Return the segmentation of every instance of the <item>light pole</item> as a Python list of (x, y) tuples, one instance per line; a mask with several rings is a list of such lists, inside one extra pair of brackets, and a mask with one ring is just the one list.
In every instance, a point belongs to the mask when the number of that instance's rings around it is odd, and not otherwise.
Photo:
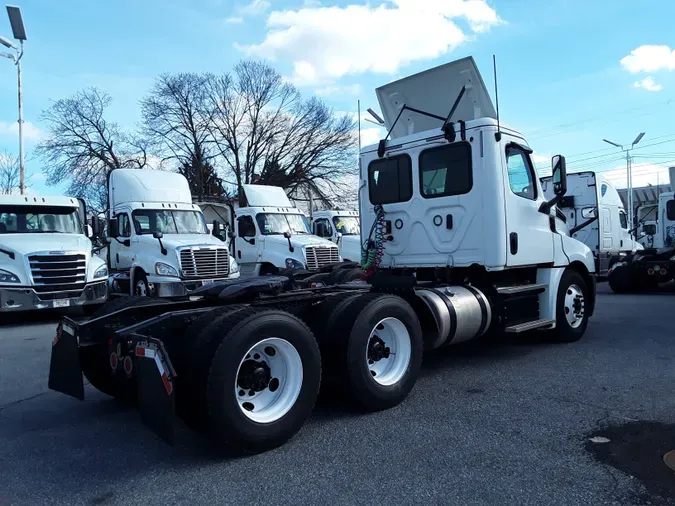
[(626, 153), (627, 171), (627, 181), (628, 189), (627, 187), (628, 207), (628, 226), (629, 230), (633, 231), (633, 215), (634, 211), (633, 206), (632, 181), (632, 160), (630, 156), (630, 151), (637, 145), (646, 133), (642, 132), (634, 140), (629, 148), (624, 148), (624, 146), (605, 139), (602, 141), (619, 148)]
[(13, 33), (14, 39), (19, 41), (20, 47), (4, 37), (0, 37), (0, 43), (6, 47), (14, 50), (17, 54), (5, 53), (0, 53), (0, 56), (6, 57), (13, 61), (17, 68), (18, 92), (18, 105), (19, 117), (18, 121), (19, 127), (19, 153), (20, 175), (20, 193), (25, 195), (25, 173), (23, 143), (23, 110), (22, 87), (21, 65), (20, 61), (23, 55), (24, 42), (26, 39), (26, 35), (21, 14), (20, 8), (16, 6), (6, 6), (7, 11)]

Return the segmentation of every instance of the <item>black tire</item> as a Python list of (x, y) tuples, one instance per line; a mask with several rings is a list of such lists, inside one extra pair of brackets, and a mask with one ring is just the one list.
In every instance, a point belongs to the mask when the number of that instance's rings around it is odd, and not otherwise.
[[(332, 392), (341, 394), (362, 409), (368, 411), (377, 411), (391, 408), (401, 403), (411, 391), (417, 379), (421, 366), (423, 351), (423, 342), (421, 325), (412, 307), (403, 299), (394, 295), (368, 293), (338, 301), (327, 319), (319, 338), (324, 370), (324, 382)], [(373, 376), (366, 356), (372, 332), (381, 321), (388, 317), (396, 319), (406, 327), (410, 340), (410, 359), (404, 375), (396, 382), (390, 385), (383, 385), (377, 382)]]
[[(212, 360), (207, 385), (208, 413), (208, 425), (210, 434), (223, 449), (238, 453), (255, 454), (281, 446), (296, 434), (310, 415), (318, 395), (321, 379), (321, 363), (318, 345), (311, 332), (301, 320), (286, 312), (260, 308), (247, 308), (229, 315), (208, 329), (204, 334), (213, 334), (212, 339), (218, 339), (220, 344)], [(249, 350), (264, 339), (273, 337), (283, 339), (292, 345), (299, 354), (303, 369), (302, 384), (297, 398), (289, 411), (277, 420), (267, 423), (261, 423), (251, 420), (240, 407), (235, 389), (239, 367)]]
[(224, 319), (246, 307), (242, 305), (230, 305), (216, 308), (198, 317), (184, 332), (183, 339), (184, 346), (180, 353), (175, 354), (178, 360), (173, 362), (178, 376), (176, 401), (177, 412), (189, 427), (197, 430), (205, 426), (208, 412), (207, 405), (206, 389), (211, 362), (222, 336), (212, 330), (220, 325)]
[(150, 297), (150, 291), (149, 286), (146, 274), (140, 269), (135, 271), (134, 278), (133, 297)]
[(362, 275), (362, 270), (357, 268), (352, 269), (347, 269), (345, 273), (341, 277), (339, 283), (347, 283), (355, 281), (360, 280)]
[(271, 275), (278, 275), (280, 271), (279, 270), (276, 266), (269, 264), (263, 264), (260, 269), (260, 273), (259, 274), (260, 276)]
[[(110, 366), (110, 349), (107, 342), (93, 346), (81, 347), (79, 351), (81, 369), (86, 379), (98, 390), (110, 396), (127, 401), (133, 401), (137, 396), (136, 384), (133, 378), (129, 380), (114, 375)], [(92, 314), (92, 319), (99, 318), (126, 308), (165, 302), (147, 297), (121, 297), (112, 300), (100, 307)], [(111, 333), (121, 328), (122, 324), (114, 320), (106, 322), (106, 327), (101, 327), (100, 332)]]
[(568, 322), (565, 302), (565, 298), (569, 291), (576, 287), (581, 291), (583, 298), (583, 304), (587, 306), (589, 302), (589, 289), (584, 279), (580, 273), (574, 270), (568, 269), (563, 274), (558, 289), (556, 303), (556, 328), (550, 334), (554, 341), (561, 342), (576, 342), (582, 338), (587, 328), (589, 316), (588, 312), (585, 308), (583, 314), (581, 321), (578, 325), (573, 326)]
[(636, 290), (636, 284), (632, 266), (630, 264), (626, 265), (620, 265), (615, 267), (609, 274), (607, 279), (611, 290), (615, 293), (620, 294), (630, 293)]

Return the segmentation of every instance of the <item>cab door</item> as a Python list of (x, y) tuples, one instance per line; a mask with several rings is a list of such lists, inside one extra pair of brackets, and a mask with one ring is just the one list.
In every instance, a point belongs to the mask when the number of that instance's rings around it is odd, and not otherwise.
[(532, 150), (518, 143), (515, 138), (504, 135), (505, 150), (502, 161), (503, 165), (506, 215), (507, 266), (522, 266), (552, 263), (554, 259), (553, 232), (551, 231), (550, 216), (539, 211), (540, 206), (546, 199), (537, 182), (536, 174), (530, 156)]
[(235, 247), (236, 261), (240, 264), (241, 275), (253, 275), (258, 264), (260, 243), (258, 245), (257, 231), (253, 217), (249, 215), (243, 215), (236, 218), (236, 228)]

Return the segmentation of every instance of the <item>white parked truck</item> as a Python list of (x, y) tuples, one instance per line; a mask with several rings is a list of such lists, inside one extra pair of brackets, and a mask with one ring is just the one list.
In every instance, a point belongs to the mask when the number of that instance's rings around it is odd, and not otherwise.
[(92, 254), (92, 243), (86, 234), (85, 223), (86, 209), (83, 202), (71, 197), (45, 197), (18, 195), (0, 195), (0, 313), (36, 309), (62, 308), (84, 306), (87, 310), (95, 308), (106, 301), (108, 272), (105, 262)]
[[(242, 453), (260, 452), (282, 445), (296, 434), (310, 415), (321, 387), (332, 390), (365, 411), (385, 410), (404, 402), (419, 376), (424, 351), (491, 335), (516, 334), (540, 328), (551, 340), (573, 342), (583, 337), (595, 304), (595, 266), (591, 249), (556, 228), (554, 205), (566, 192), (565, 160), (561, 155), (553, 158), (555, 197), (547, 201), (535, 172), (525, 137), (515, 130), (501, 126), (473, 59), (466, 58), (382, 87), (376, 91), (392, 139), (361, 149), (359, 197), (362, 234), (367, 247), (367, 284), (298, 288), (289, 276), (265, 276), (214, 283), (172, 303), (144, 298), (113, 301), (104, 308), (108, 315), (80, 324), (65, 318), (58, 328), (52, 351), (49, 387), (83, 400), (83, 372), (94, 387), (113, 396), (137, 399), (143, 421), (168, 442), (173, 438), (176, 413), (192, 427), (207, 434), (216, 446)], [(272, 213), (265, 203), (259, 213)], [(281, 207), (275, 214), (289, 215)]]
[[(653, 228), (649, 229), (652, 247), (648, 247), (626, 256), (612, 266), (608, 278), (609, 284), (614, 292), (620, 293), (646, 291), (656, 289), (658, 285), (675, 279), (675, 193), (667, 192), (659, 195), (658, 205)], [(648, 222), (644, 220), (642, 227)]]
[(123, 169), (111, 171), (109, 182), (108, 259), (111, 274), (109, 282), (111, 292), (124, 293), (142, 296), (168, 297), (186, 295), (195, 289), (218, 280), (235, 278), (239, 276), (238, 266), (221, 240), (210, 234), (200, 208), (193, 203), (187, 180), (181, 174), (162, 171)]
[[(558, 202), (557, 209), (558, 226), (570, 235), (588, 246), (594, 254), (596, 267), (597, 276), (606, 276), (611, 265), (626, 255), (644, 247), (634, 240), (628, 228), (628, 219), (619, 194), (612, 184), (601, 175), (590, 171), (580, 173), (568, 174), (568, 189), (565, 197)], [(544, 193), (549, 200), (555, 196), (551, 177), (543, 177), (541, 181)]]
[(315, 235), (329, 240), (338, 245), (341, 257), (345, 261), (361, 263), (361, 242), (360, 219), (357, 211), (343, 210), (321, 210), (312, 212), (312, 230)]

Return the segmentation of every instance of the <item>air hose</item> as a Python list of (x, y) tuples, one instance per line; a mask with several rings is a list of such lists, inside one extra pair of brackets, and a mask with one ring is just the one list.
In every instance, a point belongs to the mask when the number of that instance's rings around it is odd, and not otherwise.
[(374, 205), (375, 219), (369, 233), (368, 239), (362, 245), (361, 260), (361, 264), (363, 271), (362, 279), (366, 279), (373, 275), (377, 270), (383, 258), (386, 240), (385, 237), (385, 212), (382, 205)]

